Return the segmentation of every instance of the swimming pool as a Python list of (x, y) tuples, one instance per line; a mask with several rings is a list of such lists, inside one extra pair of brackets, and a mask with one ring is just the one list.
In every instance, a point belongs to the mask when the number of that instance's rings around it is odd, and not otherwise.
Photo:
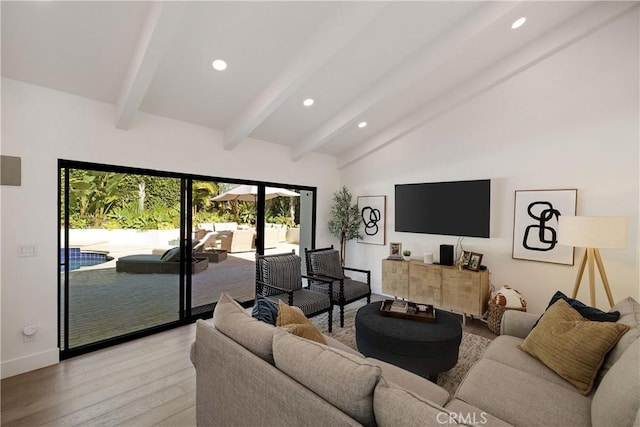
[[(101, 264), (114, 259), (104, 253), (94, 252), (89, 252), (81, 251), (80, 248), (69, 248), (69, 271), (80, 269), (81, 267), (90, 266)], [(61, 262), (60, 270), (61, 272), (65, 271), (64, 259), (65, 255), (65, 251), (62, 247), (60, 250), (60, 264)]]

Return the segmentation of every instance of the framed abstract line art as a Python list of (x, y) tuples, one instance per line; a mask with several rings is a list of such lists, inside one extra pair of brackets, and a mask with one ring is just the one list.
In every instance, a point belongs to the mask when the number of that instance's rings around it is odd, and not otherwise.
[(562, 189), (558, 190), (523, 190), (515, 191), (513, 237), (512, 258), (535, 261), (570, 265), (574, 265), (574, 248), (558, 244), (557, 234), (558, 220), (561, 215), (575, 216), (577, 199), (577, 189)]
[(385, 245), (386, 211), (386, 196), (358, 196), (357, 199), (358, 210), (361, 218), (360, 235), (357, 240), (358, 243)]

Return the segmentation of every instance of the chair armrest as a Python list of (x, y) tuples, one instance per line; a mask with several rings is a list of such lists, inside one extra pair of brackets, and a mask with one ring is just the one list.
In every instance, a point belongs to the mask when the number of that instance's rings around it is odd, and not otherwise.
[(324, 276), (310, 274), (312, 275), (301, 275), (302, 278), (307, 279), (311, 279), (324, 282), (329, 284), (333, 282), (335, 279)]
[(516, 310), (508, 310), (503, 313), (501, 321), (500, 330), (501, 335), (510, 335), (524, 339), (529, 333), (540, 316), (538, 315)]
[(291, 297), (293, 294), (293, 290), (290, 290), (283, 288), (270, 284), (261, 281), (257, 281), (257, 283), (268, 288), (276, 290), (281, 292), (282, 293), (286, 293), (290, 295)]
[(343, 270), (353, 271), (363, 273), (369, 273), (370, 275), (370, 270), (359, 269), (355, 268), (347, 267), (343, 267), (342, 266)]
[(309, 274), (305, 277), (308, 278), (315, 279), (326, 282), (331, 281), (331, 282), (336, 281), (342, 281), (345, 279), (332, 276), (317, 274), (319, 273), (307, 273)]
[(351, 271), (355, 272), (362, 273), (366, 274), (367, 278), (367, 284), (370, 288), (371, 286), (371, 271), (369, 270), (360, 269), (348, 267), (343, 267), (343, 270)]
[[(310, 279), (323, 282), (327, 284), (328, 284), (328, 294), (330, 299), (333, 292), (333, 279), (323, 276), (310, 274), (312, 275), (301, 275), (302, 278), (306, 279)], [(306, 287), (307, 289), (308, 287), (308, 283)]]

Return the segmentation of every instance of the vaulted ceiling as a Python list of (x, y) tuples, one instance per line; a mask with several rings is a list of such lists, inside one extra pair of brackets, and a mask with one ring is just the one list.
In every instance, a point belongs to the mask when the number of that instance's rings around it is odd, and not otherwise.
[[(183, 2), (47, 1), (25, 2), (1, 1), (2, 76), (116, 105), (113, 125), (122, 129), (135, 128), (138, 110), (223, 131), (225, 149), (232, 150), (247, 137), (289, 146), (294, 161), (312, 151), (337, 156), (339, 168), (351, 163), (549, 57), (636, 6), (638, 2), (466, 2), (462, 1), (368, 2), (250, 2)], [(215, 71), (211, 63), (222, 58), (229, 65), (225, 71)], [(522, 16), (528, 21), (515, 31), (511, 24)], [(314, 99), (311, 107), (302, 106), (304, 99)]]

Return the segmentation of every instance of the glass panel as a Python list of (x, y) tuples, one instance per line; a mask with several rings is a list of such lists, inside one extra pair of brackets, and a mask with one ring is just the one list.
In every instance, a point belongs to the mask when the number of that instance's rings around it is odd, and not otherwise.
[[(62, 297), (68, 297), (68, 350), (180, 320), (180, 312), (180, 179), (79, 169), (69, 169), (69, 244), (61, 250), (61, 273), (68, 270), (68, 294)], [(208, 263), (191, 263), (195, 271), (208, 267)]]
[(197, 259), (206, 259), (209, 264), (208, 270), (192, 275), (192, 314), (197, 315), (211, 310), (223, 291), (241, 303), (252, 301), (255, 296), (255, 260), (256, 216), (257, 212), (256, 199), (256, 186), (225, 182), (203, 181), (193, 181), (193, 223), (194, 255)]
[(299, 225), (297, 230), (291, 230), (297, 235), (299, 244), (299, 253), (302, 254), (303, 261), (303, 271), (306, 275), (306, 270), (305, 249), (311, 249), (314, 247), (313, 234), (313, 227), (314, 199), (312, 191), (305, 190), (300, 191), (299, 206)]

